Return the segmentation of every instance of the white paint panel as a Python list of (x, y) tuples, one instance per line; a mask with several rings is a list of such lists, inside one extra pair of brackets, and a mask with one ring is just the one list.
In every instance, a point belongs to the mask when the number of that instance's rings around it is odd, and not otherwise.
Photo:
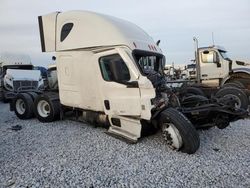
[(89, 110), (100, 111), (104, 111), (103, 106), (103, 102), (100, 95), (99, 88), (98, 77), (100, 77), (101, 73), (99, 70), (99, 65), (97, 60), (93, 61), (93, 53), (88, 51), (72, 51), (68, 52), (57, 52), (57, 67), (58, 81), (60, 90), (59, 95), (60, 93), (60, 99), (62, 104), (73, 107), (76, 107)]
[(29, 55), (24, 54), (8, 53), (1, 53), (0, 56), (0, 66), (17, 65), (32, 65), (31, 60)]
[[(87, 11), (71, 11), (58, 14), (57, 21), (57, 26), (56, 47), (57, 51), (73, 49), (85, 48), (105, 46), (125, 45), (133, 49), (137, 48), (143, 50), (156, 52), (161, 53), (161, 49), (157, 46), (152, 38), (144, 31), (139, 27), (131, 22), (110, 16)], [(65, 23), (73, 23), (74, 25), (68, 36), (62, 42), (60, 41), (61, 29)], [(156, 49), (150, 49), (147, 45), (153, 45)], [(45, 39), (49, 41), (49, 39)]]
[(153, 109), (153, 105), (151, 103), (151, 99), (155, 98), (156, 95), (155, 90), (155, 89), (152, 84), (150, 80), (149, 80), (144, 76), (140, 76), (139, 81), (140, 94), (141, 106), (143, 107), (141, 113), (141, 118), (143, 119), (150, 120), (152, 115), (151, 112), (152, 107)]
[(60, 13), (56, 12), (55, 12), (42, 16), (43, 30), (43, 34), (45, 46), (45, 51), (47, 52), (51, 52), (56, 51), (56, 33), (57, 15)]
[[(136, 140), (141, 137), (141, 131), (142, 127), (139, 119), (133, 119), (120, 116), (118, 116), (112, 115), (114, 116), (109, 116), (109, 120), (111, 124), (111, 125), (108, 131), (126, 137), (124, 138), (128, 138), (134, 141), (138, 141)], [(120, 120), (121, 126), (119, 127), (112, 124), (111, 118), (117, 118)]]
[(140, 116), (141, 114), (141, 110), (140, 95), (139, 88), (128, 88), (124, 85), (118, 83), (112, 82), (105, 82), (107, 83), (103, 83), (103, 85), (102, 89), (104, 93), (105, 99), (109, 101), (110, 103), (110, 110), (106, 110), (106, 114), (123, 115)]

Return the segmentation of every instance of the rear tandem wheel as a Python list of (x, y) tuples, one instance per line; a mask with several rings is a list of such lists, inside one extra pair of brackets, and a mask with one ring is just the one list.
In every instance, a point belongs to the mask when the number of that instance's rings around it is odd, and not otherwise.
[(29, 119), (33, 117), (34, 116), (33, 109), (34, 104), (32, 99), (31, 96), (26, 93), (20, 93), (16, 96), (15, 97), (13, 103), (14, 111), (17, 117), (21, 119)]
[(34, 102), (34, 111), (36, 116), (39, 121), (44, 122), (51, 122), (59, 119), (60, 115), (60, 103), (59, 99), (57, 95), (53, 93), (47, 93), (37, 96)]

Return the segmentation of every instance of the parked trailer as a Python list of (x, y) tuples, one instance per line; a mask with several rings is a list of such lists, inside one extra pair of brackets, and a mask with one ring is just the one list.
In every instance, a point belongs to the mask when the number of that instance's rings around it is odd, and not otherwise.
[[(39, 23), (42, 52), (56, 52), (56, 63), (58, 83), (58, 91), (53, 91), (49, 90), (33, 97), (28, 93), (19, 94), (13, 101), (11, 107), (19, 118), (26, 119), (36, 116), (42, 122), (49, 122), (64, 118), (69, 114), (74, 114), (75, 119), (94, 123), (107, 125), (109, 134), (120, 137), (132, 142), (135, 142), (149, 130), (161, 129), (163, 137), (170, 148), (191, 154), (195, 152), (199, 147), (200, 143), (199, 136), (194, 126), (184, 114), (188, 109), (178, 106), (178, 97), (168, 92), (168, 88), (164, 82), (163, 69), (165, 63), (165, 59), (160, 48), (156, 45), (152, 38), (139, 27), (129, 22), (113, 17), (86, 11), (70, 11), (65, 13), (57, 12), (38, 17)], [(231, 108), (217, 104), (218, 109), (226, 108), (223, 112), (218, 111), (213, 115), (217, 118), (219, 114), (223, 114), (228, 118), (226, 124), (230, 121), (241, 118), (245, 115), (246, 111), (239, 109)], [(149, 61), (153, 66), (153, 70), (144, 69), (144, 64)], [(20, 114), (20, 108), (24, 110)]]

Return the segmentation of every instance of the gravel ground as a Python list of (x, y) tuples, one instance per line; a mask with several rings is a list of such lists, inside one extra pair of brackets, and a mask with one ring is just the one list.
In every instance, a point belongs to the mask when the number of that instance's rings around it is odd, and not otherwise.
[[(97, 128), (81, 123), (69, 121), (61, 121), (53, 123), (40, 123), (37, 119), (27, 120), (20, 120), (15, 116), (13, 112), (9, 112), (9, 106), (0, 102), (0, 187), (228, 187), (250, 187), (250, 120), (240, 120), (231, 124), (228, 128), (221, 130), (214, 128), (204, 131), (200, 131), (201, 145), (199, 150), (195, 154), (190, 155), (170, 150), (164, 143), (159, 133), (140, 140), (137, 144), (131, 145), (109, 136), (104, 133), (105, 129)], [(19, 125), (23, 128), (18, 131), (14, 131), (9, 128), (14, 125)]]

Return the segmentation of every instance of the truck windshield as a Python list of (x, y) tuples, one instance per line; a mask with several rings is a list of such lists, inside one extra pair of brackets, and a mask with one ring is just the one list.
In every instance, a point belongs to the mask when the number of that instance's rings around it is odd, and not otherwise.
[(223, 51), (219, 50), (220, 53), (224, 60), (225, 58), (226, 60), (231, 58), (228, 57), (228, 55), (226, 51)]
[(195, 69), (196, 68), (196, 64), (188, 64), (187, 67), (187, 69)]
[(146, 75), (153, 71), (157, 72), (161, 74), (163, 74), (163, 70), (165, 63), (165, 59), (163, 55), (155, 53), (148, 52), (136, 50), (133, 53), (134, 58), (136, 62), (139, 67), (140, 71), (142, 72), (142, 74)]

